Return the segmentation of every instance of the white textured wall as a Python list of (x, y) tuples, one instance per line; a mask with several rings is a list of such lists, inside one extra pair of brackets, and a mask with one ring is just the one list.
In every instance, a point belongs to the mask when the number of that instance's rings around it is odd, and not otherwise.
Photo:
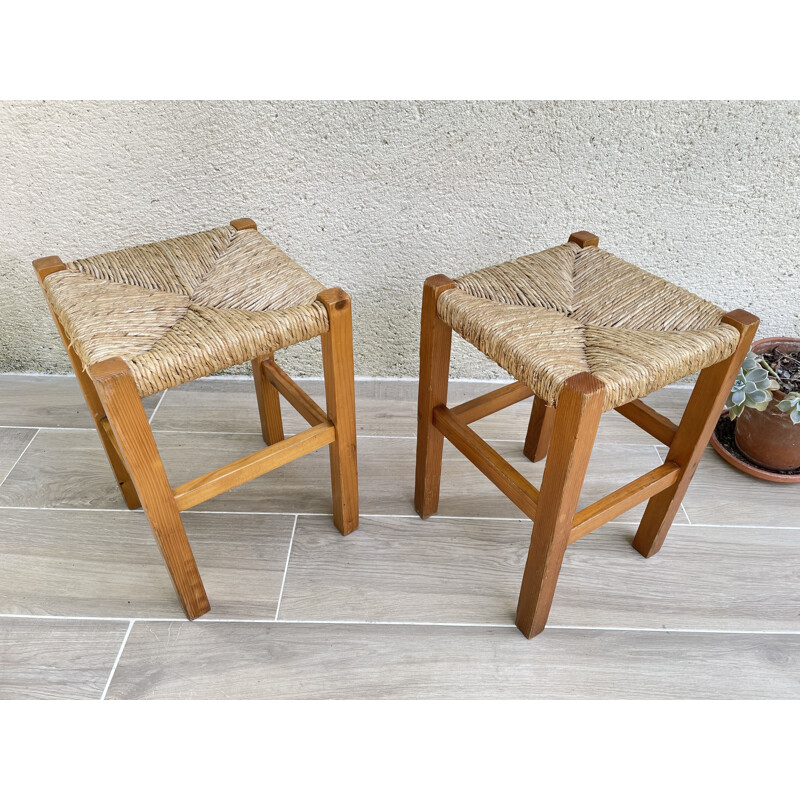
[[(762, 317), (761, 335), (800, 334), (800, 103), (746, 102), (356, 102), (167, 102), (15, 103), (0, 104), (0, 370), (68, 371), (68, 364), (29, 265), (33, 258), (56, 253), (66, 260), (211, 227), (244, 215), (324, 283), (343, 286), (354, 297), (356, 372), (362, 375), (414, 376), (417, 364), (418, 312), (422, 281), (430, 273), (457, 274), (563, 242), (572, 230), (586, 228), (600, 235), (602, 246), (727, 308), (744, 307)], [(453, 374), (469, 378), (503, 374), (462, 343), (454, 353)], [(317, 352), (306, 344), (284, 351), (281, 360), (294, 374), (320, 374)]]

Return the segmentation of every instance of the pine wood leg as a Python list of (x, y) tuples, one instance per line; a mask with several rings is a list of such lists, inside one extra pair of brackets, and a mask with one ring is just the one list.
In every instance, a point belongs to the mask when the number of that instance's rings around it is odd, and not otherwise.
[(523, 450), (524, 455), (533, 462), (538, 462), (546, 457), (550, 442), (555, 416), (555, 407), (549, 406), (539, 397), (535, 397), (532, 406), (528, 429)]
[(544, 471), (530, 546), (524, 573), (517, 611), (516, 624), (527, 638), (532, 638), (544, 629), (550, 610), (563, 558), (568, 542), (572, 524), (604, 404), (605, 386), (588, 373), (580, 373), (567, 380), (560, 393), (555, 415), (553, 443)]
[(91, 366), (90, 373), (110, 425), (140, 498), (174, 585), (188, 617), (193, 619), (207, 612), (211, 608), (168, 481), (138, 392), (125, 362), (119, 358), (113, 358)]
[(336, 440), (329, 445), (332, 488), (334, 524), (344, 536), (358, 527), (359, 519), (357, 456), (351, 306), (349, 296), (341, 289), (335, 288), (323, 291), (316, 298), (325, 305), (329, 319), (329, 330), (321, 336), (327, 410), (328, 417), (334, 424), (336, 431)]
[[(105, 413), (92, 381), (89, 377), (80, 358), (72, 346), (64, 329), (48, 301), (48, 305), (59, 333), (61, 337), (80, 387), (124, 500), (129, 509), (138, 509), (141, 505), (132, 480), (124, 464), (107, 433), (101, 423)], [(35, 260), (33, 264), (41, 285), (48, 275), (67, 268), (57, 255)]]
[(443, 443), (443, 434), (433, 426), (433, 410), (438, 404), (446, 405), (447, 399), (452, 329), (439, 318), (436, 310), (438, 297), (443, 291), (455, 287), (455, 283), (446, 276), (440, 274), (429, 277), (424, 283), (421, 322), (417, 441), (415, 487), (415, 510), (424, 519), (435, 513), (438, 509)]
[(263, 438), (266, 444), (270, 445), (278, 443), (284, 439), (280, 402), (280, 395), (277, 389), (267, 378), (264, 371), (263, 362), (275, 360), (272, 353), (253, 360), (252, 367), (257, 398)]
[(754, 338), (759, 322), (758, 318), (741, 309), (724, 316), (722, 321), (736, 328), (740, 335), (738, 347), (729, 358), (701, 371), (680, 424), (676, 432), (666, 459), (680, 467), (681, 475), (676, 483), (650, 499), (643, 515), (632, 546), (646, 558), (656, 554), (662, 546), (710, 438), (733, 382)]

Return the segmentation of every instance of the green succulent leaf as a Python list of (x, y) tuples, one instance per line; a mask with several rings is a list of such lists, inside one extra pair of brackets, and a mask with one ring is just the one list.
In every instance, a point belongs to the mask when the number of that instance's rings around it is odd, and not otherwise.
[(794, 424), (800, 424), (800, 408), (794, 408), (790, 414), (790, 418)]
[(769, 374), (767, 370), (759, 367), (760, 368), (753, 369), (749, 371), (747, 376), (748, 380), (753, 382), (757, 384), (759, 382), (769, 378)]
[(759, 365), (758, 357), (752, 351), (748, 353), (743, 362), (742, 367), (743, 370), (751, 370), (757, 368)]
[(794, 402), (788, 397), (778, 403), (776, 407), (783, 412), (788, 412), (792, 410), (794, 406)]

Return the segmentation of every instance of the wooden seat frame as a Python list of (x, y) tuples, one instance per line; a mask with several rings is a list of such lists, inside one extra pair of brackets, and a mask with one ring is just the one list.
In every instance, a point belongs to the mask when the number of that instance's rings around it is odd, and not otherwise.
[[(437, 314), (438, 296), (457, 285), (452, 279), (440, 274), (428, 278), (424, 284), (421, 329), (415, 507), (423, 520), (438, 511), (443, 441), (445, 436), (529, 518), (535, 520), (517, 608), (516, 625), (530, 639), (545, 629), (566, 547), (644, 500), (648, 501), (632, 546), (646, 558), (659, 552), (711, 435), (732, 384), (755, 335), (760, 320), (740, 309), (726, 314), (721, 321), (736, 328), (740, 336), (736, 350), (728, 358), (701, 371), (679, 426), (637, 399), (614, 409), (670, 448), (665, 463), (579, 511), (577, 505), (604, 404), (605, 385), (587, 372), (577, 374), (565, 381), (554, 408), (535, 396), (523, 452), (532, 462), (548, 456), (539, 490), (467, 426), (471, 423), (531, 396), (533, 392), (519, 381), (452, 408), (446, 407), (452, 330)], [(583, 230), (568, 239), (582, 247), (599, 245), (599, 238)]]
[[(326, 307), (330, 328), (321, 337), (327, 413), (276, 365), (272, 352), (252, 360), (252, 364), (263, 437), (267, 447), (174, 488), (170, 486), (137, 388), (126, 361), (114, 357), (85, 368), (51, 306), (51, 311), (128, 509), (143, 508), (187, 616), (192, 620), (210, 611), (210, 605), (179, 513), (322, 447), (329, 445), (334, 523), (344, 536), (357, 528), (359, 518), (351, 307), (348, 295), (337, 287), (320, 292), (316, 298)], [(312, 427), (285, 439), (280, 406), (281, 394)], [(67, 268), (59, 257), (52, 256), (32, 262), (42, 285), (48, 275)], [(251, 219), (239, 219), (231, 223), (237, 230), (257, 227)]]

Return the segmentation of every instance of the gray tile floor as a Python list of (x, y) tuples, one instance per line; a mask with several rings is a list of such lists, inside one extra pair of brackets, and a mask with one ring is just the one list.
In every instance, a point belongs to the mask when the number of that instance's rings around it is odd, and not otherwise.
[[(563, 697), (800, 698), (800, 486), (768, 484), (738, 473), (708, 450), (662, 553), (645, 561), (630, 546), (641, 509), (636, 509), (568, 549), (547, 631), (529, 642), (513, 627), (514, 613), (531, 524), (464, 458), (446, 443), (440, 514), (423, 523), (412, 508), (416, 385), (410, 381), (358, 381), (357, 392), (362, 521), (358, 532), (342, 538), (330, 522), (328, 455), (322, 450), (182, 515), (212, 603), (212, 612), (192, 624), (184, 618), (143, 514), (125, 510), (73, 377), (0, 376), (0, 698), (558, 698)], [(178, 483), (263, 446), (250, 381), (209, 379), (163, 393), (146, 401), (170, 479)], [(666, 451), (620, 415), (605, 414), (580, 504), (589, 503), (658, 464)], [(543, 470), (520, 455), (530, 400), (477, 423), (474, 428), (522, 472), (537, 482)], [(686, 387), (670, 387), (649, 398), (656, 409), (678, 420), (689, 393)], [(454, 403), (494, 388), (486, 384), (453, 382), (450, 397)], [(298, 431), (305, 423), (286, 406), (286, 430)], [(321, 403), (321, 382), (301, 382)]]

